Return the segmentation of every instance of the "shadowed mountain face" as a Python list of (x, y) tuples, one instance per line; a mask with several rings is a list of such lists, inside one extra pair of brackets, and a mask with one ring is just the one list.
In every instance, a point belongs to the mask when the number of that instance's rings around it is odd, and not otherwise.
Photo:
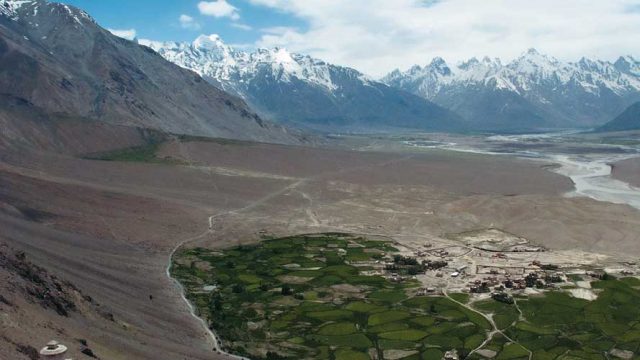
[(584, 58), (577, 62), (562, 62), (531, 49), (527, 53), (505, 65), (498, 59), (473, 59), (455, 66), (449, 66), (442, 58), (435, 58), (430, 64), (423, 67), (415, 66), (404, 72), (397, 70), (386, 76), (383, 81), (391, 86), (414, 93), (462, 115), (473, 129), (496, 131), (525, 131), (555, 128), (582, 127), (591, 127), (603, 124), (635, 101), (640, 100), (640, 63), (631, 56), (621, 57), (614, 63)]
[(426, 130), (459, 130), (462, 126), (461, 118), (452, 112), (410, 93), (392, 88), (382, 83), (368, 78), (356, 70), (331, 64), (308, 56), (290, 53), (284, 49), (260, 49), (251, 53), (236, 50), (225, 44), (217, 35), (201, 36), (192, 43), (165, 43), (142, 41), (146, 45), (151, 47), (167, 59), (185, 68), (193, 70), (218, 87), (242, 97), (255, 109), (265, 116), (283, 122), (309, 127), (327, 130), (341, 129), (370, 130), (400, 128), (408, 128)]
[[(212, 86), (196, 74), (170, 63), (146, 47), (118, 38), (99, 26), (83, 11), (66, 5), (39, 0), (29, 1), (0, 1), (0, 93), (5, 101), (20, 105), (22, 114), (36, 113), (49, 119), (70, 118), (99, 121), (107, 124), (156, 129), (173, 133), (279, 142), (294, 141), (294, 137), (278, 126), (265, 122), (247, 107), (243, 101)], [(17, 119), (3, 111), (0, 119), (5, 139), (11, 136), (16, 121), (34, 121), (34, 127), (43, 124), (32, 117)]]
[(600, 132), (621, 131), (636, 130), (640, 130), (640, 102), (637, 102), (629, 107), (621, 114), (611, 121), (596, 130)]

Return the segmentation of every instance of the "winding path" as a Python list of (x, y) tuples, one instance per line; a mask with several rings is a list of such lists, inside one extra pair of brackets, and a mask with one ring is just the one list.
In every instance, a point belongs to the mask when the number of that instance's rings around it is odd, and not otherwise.
[[(322, 173), (309, 177), (300, 179), (245, 206), (234, 210), (225, 211), (212, 215), (208, 217), (208, 226), (207, 230), (198, 235), (183, 240), (174, 247), (171, 251), (166, 269), (166, 276), (178, 289), (182, 299), (187, 305), (190, 311), (190, 315), (196, 319), (206, 331), (211, 341), (214, 345), (214, 351), (222, 355), (241, 360), (250, 360), (250, 359), (229, 353), (222, 350), (219, 337), (209, 327), (205, 320), (198, 316), (196, 308), (186, 297), (186, 291), (182, 284), (176, 279), (171, 276), (171, 271), (173, 263), (173, 258), (176, 252), (181, 248), (210, 234), (214, 234), (215, 219), (227, 215), (236, 215), (259, 206), (277, 197), (295, 189), (307, 182), (313, 180), (318, 179), (324, 176), (333, 175), (374, 167), (385, 166), (397, 162), (406, 161), (414, 156), (409, 155), (375, 164), (366, 165)], [(185, 149), (182, 149), (182, 154), (188, 160), (188, 155)], [(306, 200), (311, 201), (310, 197), (301, 192)], [(191, 167), (195, 167), (189, 161)]]
[(529, 353), (529, 360), (531, 360), (533, 355), (532, 351), (515, 341), (498, 328), (492, 316), (487, 315), (479, 311), (468, 305), (456, 300), (449, 295), (446, 289), (443, 289), (443, 295), (450, 300), (472, 312), (476, 313), (480, 315), (488, 321), (493, 328), (493, 330), (487, 334), (487, 338), (481, 345), (469, 352), (467, 357), (480, 350), (490, 342), (495, 334), (500, 334), (506, 339), (512, 343), (519, 345)]
[(214, 234), (214, 229), (215, 219), (227, 215), (237, 214), (244, 211), (254, 208), (264, 203), (297, 187), (306, 181), (306, 179), (302, 179), (287, 186), (277, 191), (273, 192), (258, 200), (244, 207), (238, 209), (222, 212), (208, 217), (208, 226), (207, 230), (200, 234), (189, 238), (182, 241), (174, 247), (170, 254), (168, 265), (166, 269), (166, 276), (179, 290), (182, 299), (188, 305), (191, 316), (198, 320), (198, 321), (206, 331), (210, 339), (214, 345), (214, 350), (220, 354), (228, 356), (235, 359), (248, 360), (250, 359), (239, 356), (223, 351), (221, 346), (219, 337), (215, 333), (208, 325), (205, 320), (197, 315), (197, 310), (193, 304), (186, 298), (186, 290), (182, 284), (175, 278), (171, 277), (171, 271), (173, 264), (173, 258), (176, 252), (182, 247), (190, 243), (198, 240), (209, 234)]

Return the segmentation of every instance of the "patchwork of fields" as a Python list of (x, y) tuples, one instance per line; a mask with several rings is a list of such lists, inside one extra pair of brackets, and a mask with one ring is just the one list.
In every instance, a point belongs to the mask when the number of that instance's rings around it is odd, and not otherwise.
[(447, 351), (456, 350), (461, 358), (532, 359), (606, 359), (611, 353), (623, 356), (637, 353), (640, 346), (640, 310), (636, 305), (640, 299), (640, 281), (634, 278), (600, 281), (592, 284), (599, 292), (598, 299), (591, 302), (575, 298), (559, 290), (536, 297), (517, 297), (513, 305), (490, 300), (475, 301), (465, 294), (453, 294), (445, 296), (416, 296), (418, 281), (393, 282), (373, 272), (372, 264), (394, 255), (395, 250), (390, 243), (342, 234), (321, 234), (266, 240), (258, 244), (217, 251), (198, 248), (180, 251), (174, 258), (172, 273), (185, 287), (188, 298), (221, 339), (227, 351), (257, 359), (441, 359)]

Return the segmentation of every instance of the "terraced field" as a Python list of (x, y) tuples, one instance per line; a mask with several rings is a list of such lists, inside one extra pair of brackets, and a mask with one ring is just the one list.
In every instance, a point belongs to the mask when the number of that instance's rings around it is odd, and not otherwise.
[(594, 283), (594, 287), (601, 290), (597, 300), (590, 302), (572, 297), (561, 291), (547, 293), (544, 297), (517, 298), (515, 305), (486, 300), (469, 304), (484, 314), (490, 314), (495, 326), (484, 316), (467, 308), (469, 297), (464, 294), (450, 294), (451, 298), (440, 296), (415, 296), (415, 290), (420, 284), (413, 280), (398, 283), (389, 281), (378, 274), (378, 261), (393, 254), (395, 250), (390, 243), (342, 234), (322, 234), (266, 240), (258, 244), (217, 251), (198, 248), (180, 251), (175, 256), (171, 274), (185, 286), (188, 298), (220, 337), (227, 351), (257, 359), (442, 359), (445, 352), (454, 349), (464, 358), (529, 359), (602, 359), (613, 350), (619, 354), (637, 353), (640, 343), (640, 310), (635, 306), (640, 299), (638, 279), (611, 280)]
[[(524, 347), (533, 352), (533, 359), (595, 359), (616, 358), (607, 354), (624, 354), (635, 359), (640, 351), (640, 309), (637, 305), (640, 301), (640, 281), (636, 278), (617, 279), (594, 282), (592, 286), (600, 291), (596, 300), (590, 301), (575, 298), (563, 292), (549, 292), (543, 297), (533, 297), (516, 301), (526, 321), (517, 321), (514, 326), (508, 327), (505, 333)], [(498, 357), (504, 359), (517, 358), (517, 356), (506, 356), (503, 351)], [(499, 304), (498, 309), (508, 308), (507, 304)]]

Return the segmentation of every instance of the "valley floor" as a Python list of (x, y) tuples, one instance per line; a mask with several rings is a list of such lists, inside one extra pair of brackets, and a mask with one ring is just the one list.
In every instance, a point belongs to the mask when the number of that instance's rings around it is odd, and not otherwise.
[[(199, 322), (192, 317), (177, 288), (165, 273), (171, 251), (179, 244), (189, 240), (189, 246), (222, 247), (255, 242), (266, 235), (276, 236), (333, 231), (369, 234), (394, 238), (398, 242), (438, 240), (447, 234), (494, 227), (525, 237), (532, 243), (554, 249), (594, 252), (622, 260), (640, 255), (640, 212), (632, 208), (580, 198), (566, 198), (561, 195), (572, 188), (569, 179), (549, 171), (539, 162), (441, 151), (412, 153), (361, 152), (213, 140), (172, 140), (159, 147), (152, 162), (148, 157), (111, 161), (89, 160), (72, 156), (3, 151), (0, 170), (0, 242), (9, 259), (24, 252), (24, 263), (38, 264), (45, 273), (72, 284), (60, 297), (75, 303), (66, 316), (53, 311), (33, 289), (33, 279), (13, 267), (1, 267), (0, 293), (8, 300), (0, 303), (0, 358), (28, 359), (28, 347), (38, 348), (53, 338), (70, 346), (70, 356), (76, 358), (85, 345), (77, 340), (82, 338), (96, 355), (104, 359), (199, 359), (226, 358), (212, 351), (214, 345)], [(218, 215), (210, 225), (208, 217)]]

